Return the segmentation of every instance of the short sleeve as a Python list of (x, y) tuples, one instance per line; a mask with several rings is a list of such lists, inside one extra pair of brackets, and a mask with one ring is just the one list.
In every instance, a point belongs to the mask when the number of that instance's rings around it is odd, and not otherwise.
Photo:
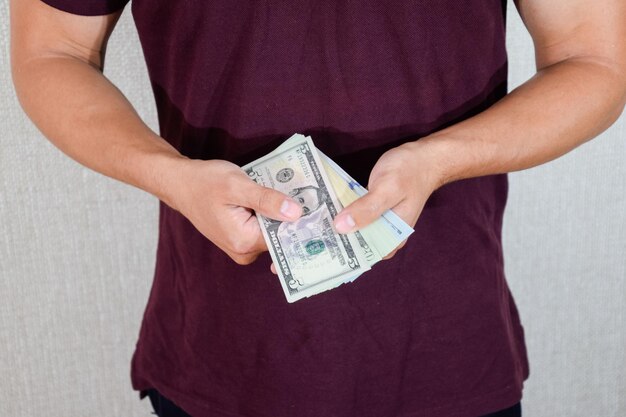
[(40, 0), (43, 2), (55, 8), (69, 13), (86, 16), (96, 16), (110, 14), (123, 9), (129, 0)]

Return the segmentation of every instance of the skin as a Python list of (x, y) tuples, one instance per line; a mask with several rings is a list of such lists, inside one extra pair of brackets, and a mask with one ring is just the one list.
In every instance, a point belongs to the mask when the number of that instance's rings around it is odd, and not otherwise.
[[(187, 217), (199, 231), (239, 264), (252, 263), (266, 248), (253, 211), (281, 221), (293, 221), (302, 214), (301, 207), (286, 195), (254, 184), (236, 165), (221, 160), (201, 161), (187, 159), (146, 126), (120, 91), (102, 75), (107, 40), (120, 14), (92, 17), (76, 16), (56, 10), (37, 0), (11, 0), (11, 52), (13, 79), (22, 106), (44, 135), (66, 154), (88, 167), (151, 193)], [(346, 233), (366, 226), (391, 208), (410, 225), (415, 224), (429, 195), (440, 186), (459, 179), (526, 169), (552, 160), (582, 144), (610, 126), (622, 112), (626, 99), (626, 3), (622, 0), (519, 0), (517, 6), (534, 42), (538, 73), (488, 110), (472, 118), (414, 142), (409, 142), (385, 153), (372, 170), (368, 185), (369, 193), (346, 208), (335, 219), (336, 230)]]
[(121, 13), (95, 17), (76, 16), (55, 9), (38, 0), (16, 0), (10, 2), (11, 22), (11, 54), (13, 79), (20, 102), (28, 115), (50, 141), (68, 155), (89, 168), (142, 189), (154, 195), (187, 217), (199, 231), (239, 264), (249, 264), (267, 249), (253, 210), (275, 220), (292, 221), (300, 217), (302, 209), (295, 201), (281, 193), (258, 185), (248, 178), (238, 166), (223, 160), (202, 161), (187, 159), (146, 126), (120, 91), (103, 76), (102, 72), (107, 41)]
[[(349, 232), (365, 226), (375, 220), (387, 209), (392, 209), (410, 225), (415, 224), (430, 194), (444, 184), (461, 179), (521, 170), (545, 163), (562, 155), (591, 139), (610, 126), (621, 115), (626, 99), (626, 2), (619, 0), (596, 2), (588, 0), (519, 0), (516, 4), (534, 43), (537, 71), (536, 75), (483, 113), (417, 141), (393, 149), (381, 156), (370, 175), (367, 195), (352, 204), (335, 218), (337, 231)], [(395, 256), (396, 250), (387, 259)]]

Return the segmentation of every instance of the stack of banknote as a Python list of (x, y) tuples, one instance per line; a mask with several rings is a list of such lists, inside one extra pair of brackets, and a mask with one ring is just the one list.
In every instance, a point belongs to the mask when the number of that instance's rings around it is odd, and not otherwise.
[(288, 303), (335, 288), (341, 284), (353, 281), (394, 250), (413, 232), (412, 228), (389, 209), (380, 218), (365, 228), (351, 234), (338, 234), (333, 226), (333, 219), (345, 207), (368, 192), (339, 166), (315, 147), (311, 138), (296, 133), (271, 153), (243, 167), (248, 176), (260, 185), (275, 189), (289, 195), (302, 206), (303, 216), (294, 222), (281, 222), (256, 214)]

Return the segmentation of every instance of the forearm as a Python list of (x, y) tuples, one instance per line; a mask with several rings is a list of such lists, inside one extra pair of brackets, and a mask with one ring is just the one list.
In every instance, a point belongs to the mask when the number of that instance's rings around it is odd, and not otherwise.
[(104, 174), (141, 188), (155, 195), (182, 214), (206, 237), (235, 261), (243, 265), (251, 263), (267, 248), (254, 212), (281, 221), (294, 221), (301, 216), (302, 210), (297, 203), (278, 191), (258, 185), (237, 166), (227, 161), (213, 160), (209, 161), (191, 160), (182, 156), (170, 145), (151, 131), (140, 119), (128, 101), (101, 73), (97, 67), (74, 58), (61, 57), (37, 59), (27, 63), (19, 62), (14, 67), (14, 79), (23, 106), (29, 115), (49, 139), (64, 152), (85, 165)]
[(29, 116), (49, 140), (65, 153), (82, 164), (105, 175), (112, 177), (145, 190), (168, 202), (169, 198), (166, 172), (171, 172), (174, 165), (182, 158), (174, 148), (147, 127), (121, 92), (107, 80), (98, 68), (80, 59), (69, 56), (60, 55), (42, 57), (14, 62), (13, 75), (20, 102)]
[(599, 134), (619, 117), (626, 99), (626, 82), (623, 73), (603, 63), (591, 60), (573, 59), (564, 61), (541, 70), (538, 74), (489, 109), (474, 117), (417, 141), (413, 148), (419, 153), (428, 155), (430, 168), (436, 172), (435, 180), (439, 185), (460, 179), (521, 170), (547, 162), (560, 156)]

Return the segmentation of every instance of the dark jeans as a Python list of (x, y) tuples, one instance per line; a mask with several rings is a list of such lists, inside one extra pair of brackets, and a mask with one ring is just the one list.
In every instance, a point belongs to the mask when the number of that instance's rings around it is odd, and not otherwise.
[[(160, 394), (157, 390), (152, 389), (147, 391), (148, 394), (156, 415), (160, 417), (191, 417), (191, 416), (179, 408), (172, 402)], [(481, 417), (521, 417), (521, 404), (519, 403), (510, 408), (486, 415)]]
[(155, 414), (160, 417), (192, 417), (185, 412), (168, 399), (162, 395), (155, 389), (151, 389), (146, 391), (147, 392)]

